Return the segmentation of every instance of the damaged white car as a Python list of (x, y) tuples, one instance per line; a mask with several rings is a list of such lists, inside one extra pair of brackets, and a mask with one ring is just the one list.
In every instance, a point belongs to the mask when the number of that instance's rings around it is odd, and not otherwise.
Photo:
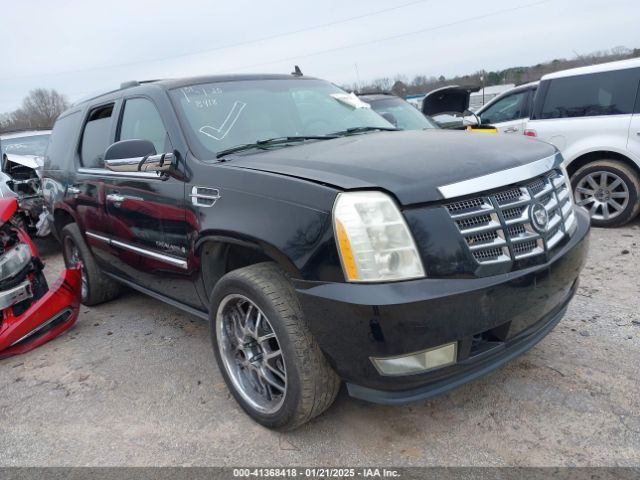
[(2, 156), (0, 178), (0, 197), (17, 197), (19, 208), (11, 222), (37, 236), (47, 236), (50, 232), (49, 224), (46, 219), (46, 212), (44, 211), (41, 181), (44, 155), (51, 132), (50, 130), (30, 130), (0, 134), (0, 149)]

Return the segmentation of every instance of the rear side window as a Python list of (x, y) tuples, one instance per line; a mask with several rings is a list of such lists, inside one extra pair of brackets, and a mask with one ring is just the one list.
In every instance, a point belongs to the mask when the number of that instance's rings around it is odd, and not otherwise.
[(87, 122), (84, 128), (80, 153), (82, 166), (89, 168), (102, 168), (104, 165), (104, 154), (110, 143), (110, 137), (112, 116), (114, 104), (110, 104), (96, 108), (90, 112)]
[(44, 168), (48, 170), (58, 170), (63, 169), (65, 165), (69, 164), (72, 156), (74, 147), (76, 144), (77, 136), (81, 121), (81, 115), (79, 110), (75, 112), (60, 118), (56, 121), (46, 149)]
[(168, 140), (168, 134), (158, 111), (154, 104), (150, 100), (143, 98), (134, 98), (126, 101), (120, 127), (119, 140), (138, 139), (149, 140), (154, 144), (156, 153), (165, 153), (172, 150)]
[(537, 118), (545, 119), (628, 114), (633, 112), (636, 94), (640, 77), (640, 69), (628, 69), (555, 79), (548, 83), (544, 100), (540, 113)]

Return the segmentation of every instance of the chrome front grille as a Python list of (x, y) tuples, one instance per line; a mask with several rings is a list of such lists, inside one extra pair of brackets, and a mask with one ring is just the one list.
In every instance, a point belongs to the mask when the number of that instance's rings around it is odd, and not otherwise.
[[(542, 254), (556, 246), (560, 241), (575, 230), (576, 218), (573, 212), (569, 189), (561, 170), (554, 169), (536, 178), (489, 194), (481, 194), (476, 197), (453, 202), (445, 205), (476, 261), (481, 264), (488, 264), (518, 260)], [(541, 204), (546, 212), (548, 220), (546, 229), (536, 229), (531, 216), (531, 212), (533, 204)]]

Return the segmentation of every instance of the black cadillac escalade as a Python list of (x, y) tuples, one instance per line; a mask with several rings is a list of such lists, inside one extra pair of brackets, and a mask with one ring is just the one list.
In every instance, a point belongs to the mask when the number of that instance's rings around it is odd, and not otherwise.
[(275, 428), (294, 428), (330, 407), (343, 380), (352, 396), (374, 402), (397, 404), (429, 398), (487, 373), (534, 346), (559, 322), (576, 290), (587, 249), (588, 215), (574, 206), (560, 154), (553, 146), (532, 139), (436, 130), (398, 131), (363, 101), (322, 80), (298, 76), (244, 75), (129, 83), (119, 89), (73, 106), (57, 119), (45, 161), (44, 195), (67, 263), (83, 266), (83, 302), (89, 306), (115, 298), (122, 288), (133, 288), (208, 320), (217, 361), (229, 389), (245, 411), (261, 424)]

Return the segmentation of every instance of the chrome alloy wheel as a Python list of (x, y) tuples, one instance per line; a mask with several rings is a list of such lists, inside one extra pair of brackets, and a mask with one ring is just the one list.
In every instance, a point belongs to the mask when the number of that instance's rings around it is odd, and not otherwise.
[(65, 256), (68, 262), (67, 267), (69, 268), (80, 267), (81, 271), (81, 297), (83, 300), (87, 298), (88, 292), (88, 280), (84, 265), (78, 248), (71, 238), (66, 237), (64, 242)]
[(629, 202), (630, 193), (627, 184), (617, 175), (607, 171), (595, 171), (587, 175), (581, 179), (575, 189), (574, 196), (577, 205), (587, 208), (592, 219), (599, 220), (607, 220), (615, 218), (625, 210)]
[(267, 317), (251, 300), (241, 294), (230, 294), (223, 298), (216, 313), (216, 337), (221, 360), (228, 375), (236, 390), (251, 407), (264, 414), (271, 414), (277, 412), (283, 404), (286, 393), (287, 383), (286, 367), (278, 339)]

